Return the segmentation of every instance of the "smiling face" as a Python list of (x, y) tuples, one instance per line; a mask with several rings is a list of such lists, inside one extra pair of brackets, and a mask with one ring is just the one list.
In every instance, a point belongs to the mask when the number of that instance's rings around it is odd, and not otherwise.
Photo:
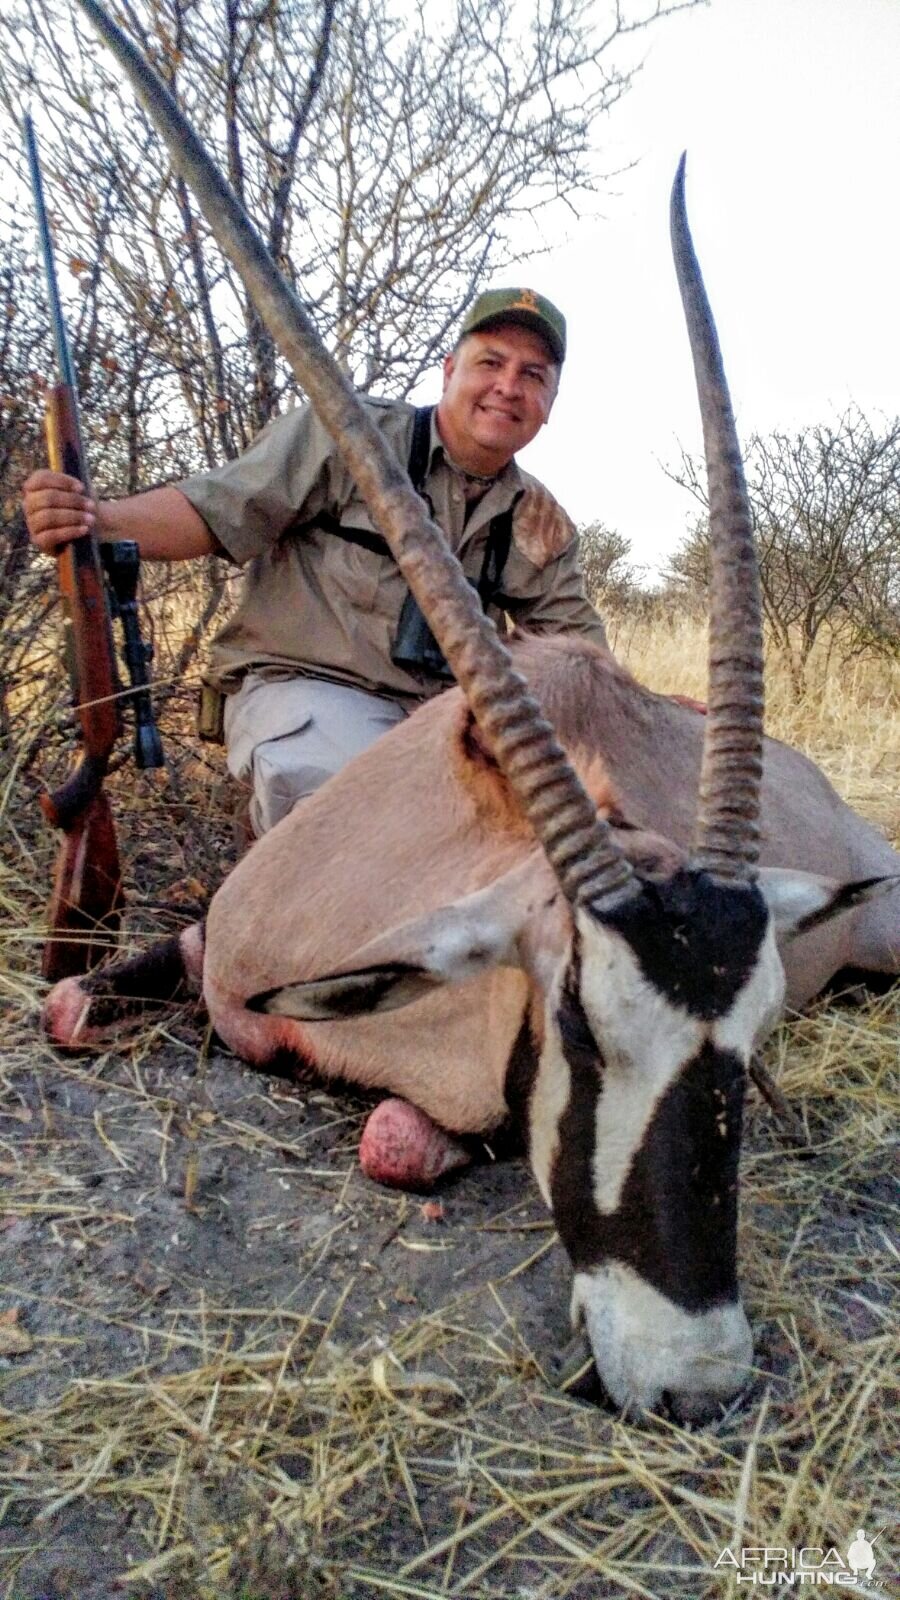
[(467, 335), (444, 363), (444, 390), (436, 415), (442, 440), (453, 461), (465, 470), (482, 474), (498, 473), (517, 452), (530, 442), (548, 419), (558, 387), (559, 369), (544, 339), (524, 327), (505, 323)]

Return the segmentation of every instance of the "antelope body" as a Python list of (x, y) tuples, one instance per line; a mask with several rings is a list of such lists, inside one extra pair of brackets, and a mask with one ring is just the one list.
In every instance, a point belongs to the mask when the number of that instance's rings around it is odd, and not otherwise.
[[(404, 1096), (452, 1131), (485, 1133), (510, 1116), (509, 1065), (533, 1000), (531, 985), (517, 966), (497, 965), (451, 984), (425, 984), (408, 1010), (395, 991), (391, 1010), (382, 997), (346, 996), (347, 1020), (321, 993), (293, 991), (333, 974), (425, 960), (413, 941), (441, 937), (441, 916), (479, 890), (484, 898), (470, 913), (477, 940), (481, 911), (504, 902), (528, 904), (529, 940), (544, 951), (571, 936), (559, 887), (496, 766), (487, 756), (461, 691), (450, 690), (383, 737), (256, 844), (219, 890), (209, 911), (201, 969), (204, 996), (217, 1032), (242, 1057), (264, 1067), (281, 1051), (318, 1071)], [(616, 841), (633, 862), (657, 877), (684, 867), (694, 821), (704, 719), (642, 688), (610, 656), (586, 641), (563, 637), (514, 643), (513, 656), (597, 806), (612, 816)], [(761, 812), (762, 863), (776, 869), (795, 864), (844, 885), (900, 873), (900, 856), (843, 802), (814, 764), (786, 746), (766, 740)], [(844, 967), (889, 969), (891, 931), (895, 939), (894, 970), (900, 965), (900, 895), (865, 901), (781, 943), (789, 1005), (800, 1008)], [(187, 948), (200, 951), (196, 932)]]
[[(678, 1415), (700, 1417), (741, 1386), (749, 1369), (752, 1342), (736, 1291), (736, 1187), (744, 1074), (750, 1050), (780, 1013), (786, 978), (790, 1003), (801, 1005), (843, 966), (899, 969), (900, 894), (868, 899), (873, 880), (900, 873), (897, 853), (844, 804), (811, 761), (767, 739), (761, 800), (762, 883), (776, 910), (772, 919), (758, 891), (720, 887), (687, 867), (706, 719), (642, 688), (606, 653), (581, 640), (519, 640), (512, 653), (593, 801), (612, 817), (614, 838), (651, 895), (619, 928), (615, 909), (600, 927), (569, 903), (481, 737), (460, 689), (450, 690), (392, 730), (255, 844), (214, 897), (206, 924), (182, 935), (179, 961), (200, 983), (215, 1030), (237, 1054), (264, 1069), (296, 1064), (406, 1098), (454, 1134), (484, 1133), (515, 1123), (575, 1268), (573, 1311), (586, 1321), (604, 1385), (620, 1404), (653, 1406), (666, 1394)], [(153, 989), (153, 951), (147, 957), (56, 988), (47, 1005), (47, 1025), (60, 1044), (84, 1041), (114, 995)], [(799, 858), (815, 875), (788, 871)], [(780, 922), (781, 958), (772, 935)]]
[[(702, 1419), (744, 1385), (753, 1348), (736, 1281), (737, 1174), (743, 1094), (749, 1055), (780, 1014), (787, 983), (775, 932), (805, 936), (806, 951), (791, 962), (794, 996), (804, 998), (843, 961), (826, 919), (855, 905), (857, 943), (879, 947), (890, 971), (888, 924), (863, 924), (897, 859), (855, 820), (802, 758), (770, 745), (770, 790), (762, 796), (762, 649), (757, 577), (743, 474), (716, 337), (685, 222), (681, 172), (673, 196), (673, 244), (698, 381), (710, 483), (712, 569), (709, 715), (705, 720), (644, 693), (602, 651), (563, 641), (520, 647), (531, 694), (398, 466), (365, 418), (170, 96), (94, 0), (80, 0), (133, 77), (173, 156), (341, 449), (461, 686), (400, 725), (260, 841), (215, 896), (206, 928), (184, 935), (178, 960), (201, 978), (213, 1025), (236, 1051), (263, 1066), (284, 1055), (405, 1096), (447, 1128), (484, 1131), (512, 1113), (574, 1269), (573, 1316), (586, 1324), (597, 1367), (611, 1397), (622, 1406), (656, 1406), (667, 1396), (677, 1416)], [(135, 967), (57, 986), (48, 1000), (47, 1026), (62, 1044), (100, 1022), (112, 995), (141, 985)], [(852, 882), (792, 870), (817, 852), (808, 830), (815, 809), (822, 818), (821, 854)], [(759, 874), (760, 824), (764, 853), (778, 865), (784, 835), (808, 831), (788, 870)]]

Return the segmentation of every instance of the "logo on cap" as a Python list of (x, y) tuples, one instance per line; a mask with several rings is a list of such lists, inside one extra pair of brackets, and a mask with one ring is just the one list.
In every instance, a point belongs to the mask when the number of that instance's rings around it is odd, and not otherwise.
[(548, 300), (530, 288), (515, 287), (494, 289), (482, 292), (471, 305), (461, 325), (461, 334), (476, 331), (489, 325), (505, 321), (521, 322), (543, 336), (557, 362), (562, 364), (566, 350), (566, 324), (561, 312)]

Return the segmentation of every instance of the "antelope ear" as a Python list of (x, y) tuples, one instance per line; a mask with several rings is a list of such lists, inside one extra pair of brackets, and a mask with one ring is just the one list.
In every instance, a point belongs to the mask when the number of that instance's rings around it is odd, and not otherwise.
[(398, 963), (371, 964), (347, 973), (290, 984), (252, 997), (246, 1004), (249, 1010), (306, 1021), (321, 1021), (347, 1019), (400, 1008), (422, 997), (441, 981), (423, 967), (406, 967)]
[(888, 892), (900, 884), (900, 876), (876, 877), (842, 883), (822, 876), (781, 868), (762, 868), (759, 873), (759, 885), (774, 920), (776, 931), (782, 938), (792, 938), (840, 914)]
[[(461, 983), (499, 966), (529, 967), (536, 925), (547, 912), (547, 868), (534, 857), (497, 880), (494, 884), (378, 936), (358, 951), (350, 969), (282, 986), (255, 996), (247, 1002), (249, 1009), (308, 1021), (339, 1020), (396, 1009), (412, 1003), (443, 984)], [(561, 898), (550, 890), (551, 902)]]

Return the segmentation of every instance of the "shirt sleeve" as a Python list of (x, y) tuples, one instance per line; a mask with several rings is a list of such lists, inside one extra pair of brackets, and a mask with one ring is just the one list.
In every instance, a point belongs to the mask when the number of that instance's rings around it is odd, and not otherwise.
[(577, 633), (604, 647), (609, 647), (603, 621), (586, 596), (578, 556), (577, 538), (573, 538), (561, 554), (545, 566), (542, 572), (542, 592), (534, 599), (521, 600), (507, 607), (515, 623), (534, 633)]
[(241, 566), (278, 540), (301, 511), (312, 517), (328, 503), (330, 468), (335, 446), (309, 405), (296, 408), (271, 422), (236, 460), (181, 481), (177, 485), (236, 564)]

